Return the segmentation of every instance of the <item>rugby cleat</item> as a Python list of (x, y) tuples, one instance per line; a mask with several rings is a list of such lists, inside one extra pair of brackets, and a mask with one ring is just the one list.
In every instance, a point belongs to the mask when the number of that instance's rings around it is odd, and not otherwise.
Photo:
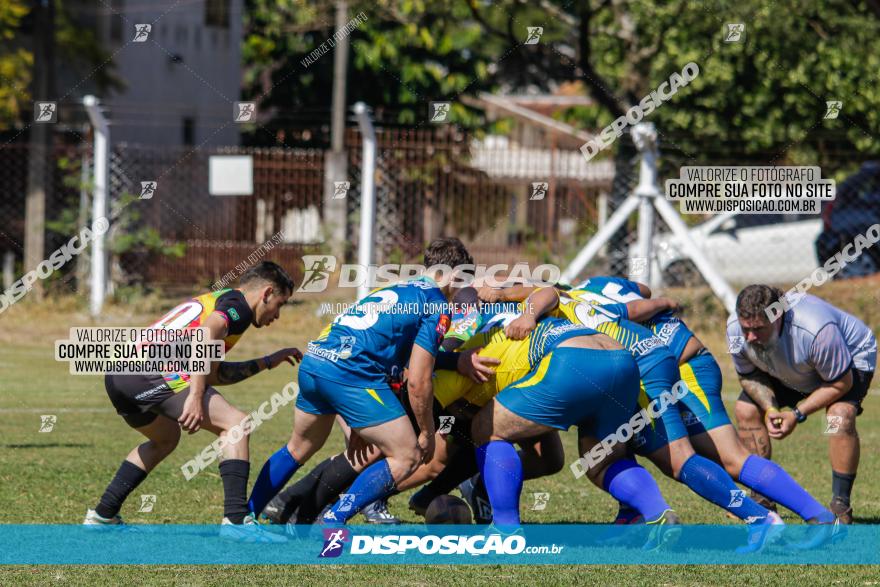
[(387, 499), (379, 499), (368, 505), (362, 509), (361, 513), (364, 517), (367, 523), (373, 524), (388, 525), (401, 524), (400, 519), (392, 515), (388, 509), (388, 503)]
[(833, 498), (829, 505), (829, 510), (836, 516), (840, 523), (840, 524), (849, 525), (853, 523), (853, 511), (851, 506), (843, 503), (839, 498)]
[(847, 531), (846, 525), (841, 522), (839, 518), (835, 517), (834, 521), (829, 523), (818, 522), (816, 518), (806, 521), (810, 526), (807, 530), (807, 539), (801, 542), (788, 544), (790, 547), (796, 550), (810, 550), (836, 544), (840, 542), (846, 537)]
[(112, 518), (105, 518), (97, 514), (96, 510), (88, 509), (82, 525), (100, 527), (125, 526), (125, 524), (121, 517), (117, 514)]
[(767, 517), (748, 525), (748, 539), (747, 544), (736, 549), (737, 554), (744, 554), (759, 553), (768, 546), (778, 541), (782, 535), (785, 525), (781, 517), (776, 512), (770, 511)]
[(668, 548), (675, 544), (680, 538), (682, 531), (680, 518), (673, 510), (669, 509), (663, 512), (659, 517), (646, 523), (650, 530), (648, 538), (642, 547), (642, 550), (651, 551)]
[(262, 528), (253, 514), (248, 514), (244, 519), (243, 524), (234, 524), (228, 518), (224, 517), (221, 524), (219, 535), (223, 539), (235, 542), (251, 544), (273, 544), (286, 543), (288, 538), (268, 531)]
[(474, 516), (474, 523), (480, 525), (490, 524), (492, 521), (492, 509), (485, 486), (479, 474), (463, 482), (458, 486), (462, 496), (471, 508)]
[(272, 524), (284, 524), (289, 520), (284, 520), (284, 513), (285, 505), (282, 499), (278, 496), (276, 496), (265, 506), (259, 518), (269, 521)]
[(636, 510), (622, 504), (620, 504), (618, 513), (613, 523), (607, 527), (607, 528), (597, 540), (597, 543), (607, 547), (622, 546), (635, 546), (643, 540), (643, 533), (638, 530), (625, 528), (632, 525), (639, 526), (643, 529), (645, 524), (643, 516)]

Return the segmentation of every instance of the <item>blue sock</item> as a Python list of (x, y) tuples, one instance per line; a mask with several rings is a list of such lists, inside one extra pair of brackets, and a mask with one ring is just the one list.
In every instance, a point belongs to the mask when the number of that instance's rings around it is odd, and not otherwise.
[(738, 488), (732, 479), (723, 468), (711, 460), (695, 454), (686, 461), (680, 471), (679, 480), (703, 498), (723, 508), (743, 520), (751, 522), (763, 522), (770, 512), (747, 496), (743, 491)]
[(498, 526), (516, 526), (520, 525), (519, 508), (519, 501), (523, 483), (522, 463), (516, 449), (507, 441), (492, 441), (477, 448), (477, 462), (484, 481), (493, 511), (493, 523)]
[(284, 486), (298, 469), (300, 465), (289, 451), (286, 444), (272, 455), (263, 466), (253, 486), (248, 503), (249, 510), (258, 516), (268, 503)]
[(757, 455), (751, 455), (745, 461), (739, 476), (740, 482), (759, 493), (795, 512), (805, 520), (816, 518), (821, 522), (834, 522), (834, 515), (804, 489), (781, 467), (775, 463)]
[(395, 489), (395, 484), (386, 458), (371, 465), (359, 474), (346, 493), (352, 497), (339, 500), (324, 516), (324, 520), (345, 523), (362, 509), (375, 501), (391, 494)]
[(667, 510), (672, 509), (663, 497), (656, 482), (647, 470), (639, 465), (632, 459), (621, 459), (612, 464), (605, 472), (603, 482), (603, 488), (618, 501), (637, 510), (643, 517), (646, 523), (657, 519)]

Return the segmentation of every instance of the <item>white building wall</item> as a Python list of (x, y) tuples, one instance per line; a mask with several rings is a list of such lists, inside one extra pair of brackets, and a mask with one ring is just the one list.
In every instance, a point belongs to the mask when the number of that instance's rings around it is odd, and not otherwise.
[[(123, 14), (125, 18), (105, 13), (100, 20), (100, 35), (113, 55), (116, 75), (124, 80), (127, 88), (104, 98), (112, 123), (113, 141), (168, 146), (185, 145), (184, 120), (191, 119), (191, 141), (196, 146), (236, 145), (239, 141), (239, 126), (232, 123), (234, 102), (239, 101), (242, 75), (241, 54), (243, 0), (218, 0), (229, 5), (228, 28), (206, 24), (206, 0), (113, 0), (112, 7)], [(135, 24), (152, 23), (152, 29), (146, 42), (133, 43)]]

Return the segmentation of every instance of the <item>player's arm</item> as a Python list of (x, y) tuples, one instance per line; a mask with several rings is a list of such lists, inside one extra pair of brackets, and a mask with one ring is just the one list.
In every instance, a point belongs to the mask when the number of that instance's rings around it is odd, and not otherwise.
[[(827, 383), (816, 389), (801, 402), (796, 407), (805, 417), (837, 401), (847, 393), (852, 386), (853, 381), (851, 369), (848, 369), (844, 375), (836, 381)], [(769, 429), (769, 435), (775, 439), (781, 439), (791, 434), (797, 425), (797, 416), (794, 411), (787, 408), (777, 415), (778, 425), (776, 429)]]
[(524, 301), (521, 315), (506, 326), (505, 331), (506, 336), (513, 340), (523, 340), (534, 330), (537, 324), (537, 320), (559, 306), (559, 293), (554, 287), (548, 287), (537, 290)]
[[(853, 383), (852, 368), (852, 357), (842, 333), (836, 324), (827, 324), (816, 335), (810, 349), (810, 362), (824, 382), (795, 407), (804, 417), (826, 407), (842, 398), (851, 388)], [(793, 410), (782, 413), (782, 421), (778, 435), (770, 434), (775, 438), (783, 438), (792, 432), (797, 424), (797, 415)]]
[(539, 287), (523, 284), (519, 284), (508, 287), (498, 288), (488, 286), (483, 286), (478, 289), (478, 295), (480, 300), (490, 303), (523, 301), (531, 295)]
[(800, 411), (806, 416), (822, 409), (839, 400), (851, 389), (853, 382), (853, 378), (851, 369), (845, 373), (845, 375), (836, 381), (824, 384), (810, 394), (801, 402), (797, 406)]
[(631, 301), (626, 304), (628, 315), (628, 319), (635, 322), (643, 322), (649, 320), (658, 313), (670, 310), (675, 311), (679, 309), (679, 304), (674, 300), (662, 296), (661, 298), (636, 300)]
[(225, 361), (213, 364), (209, 384), (218, 386), (231, 385), (242, 381), (264, 370), (271, 369), (284, 362), (294, 365), (303, 358), (301, 351), (293, 347), (282, 349), (264, 357), (240, 362), (231, 362)]
[[(203, 402), (204, 394), (215, 369), (219, 366), (220, 362), (214, 362), (211, 366), (211, 376), (203, 373), (192, 373), (189, 382), (189, 393), (183, 407), (182, 412), (178, 420), (184, 430), (186, 430), (191, 434), (199, 430), (204, 417)], [(228, 327), (227, 322), (221, 314), (215, 312), (209, 315), (203, 326), (209, 331), (208, 340), (222, 340), (227, 335)]]
[(778, 411), (778, 406), (772, 386), (772, 382), (769, 375), (756, 369), (748, 374), (739, 374), (739, 380), (742, 388), (745, 392), (765, 414), (765, 419), (767, 413)]
[(650, 288), (645, 284), (638, 282), (634, 282), (638, 288), (641, 296), (644, 298), (648, 299), (652, 297), (652, 292)]
[(416, 344), (413, 348), (410, 356), (407, 382), (409, 399), (415, 418), (420, 430), (418, 441), (419, 447), (423, 454), (423, 462), (429, 462), (433, 455), (434, 441), (433, 394), (432, 375), (434, 367), (435, 358), (429, 351)]

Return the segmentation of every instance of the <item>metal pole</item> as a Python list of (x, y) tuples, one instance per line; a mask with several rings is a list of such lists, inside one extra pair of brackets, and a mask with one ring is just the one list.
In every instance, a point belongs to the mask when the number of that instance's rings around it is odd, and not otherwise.
[[(358, 263), (367, 269), (366, 273), (369, 279), (369, 268), (373, 259), (375, 208), (375, 186), (374, 182), (376, 158), (376, 136), (367, 105), (362, 102), (357, 102), (353, 107), (363, 139), (362, 156), (360, 224), (358, 258)], [(371, 289), (369, 283), (364, 283), (358, 286), (358, 299), (365, 297)]]
[(651, 201), (660, 195), (657, 183), (657, 138), (655, 126), (650, 123), (638, 123), (632, 130), (633, 141), (641, 155), (639, 181), (634, 194), (640, 198), (636, 254), (644, 265), (643, 271), (637, 269), (639, 263), (630, 263), (629, 280), (651, 284), (651, 269), (652, 247), (654, 235), (654, 209)]
[[(349, 35), (344, 35), (337, 43), (334, 50), (334, 63), (332, 97), (331, 142), (331, 150), (337, 153), (344, 151), (344, 139), (346, 106), (345, 108), (347, 66), (349, 45)], [(336, 0), (335, 26), (337, 31), (344, 29), (347, 22), (348, 8), (346, 0)]]
[(5, 251), (3, 258), (3, 266), (2, 270), (3, 280), (3, 290), (5, 291), (11, 288), (14, 281), (14, 268), (15, 256), (12, 251)]
[(735, 310), (736, 295), (729, 285), (715, 270), (691, 237), (689, 230), (671, 204), (664, 198), (655, 198), (654, 203), (660, 215), (666, 222), (672, 231), (684, 243), (684, 250), (694, 263), (713, 291), (721, 300), (728, 312), (732, 314)]
[[(82, 99), (94, 129), (94, 187), (92, 213), (92, 224), (101, 218), (107, 218), (109, 223), (107, 197), (109, 166), (109, 129), (107, 120), (99, 108), (97, 98), (88, 94)], [(91, 278), (90, 309), (92, 317), (97, 317), (101, 311), (105, 296), (107, 275), (107, 265), (105, 241), (105, 231), (100, 234), (96, 232), (93, 239), (91, 261)]]

